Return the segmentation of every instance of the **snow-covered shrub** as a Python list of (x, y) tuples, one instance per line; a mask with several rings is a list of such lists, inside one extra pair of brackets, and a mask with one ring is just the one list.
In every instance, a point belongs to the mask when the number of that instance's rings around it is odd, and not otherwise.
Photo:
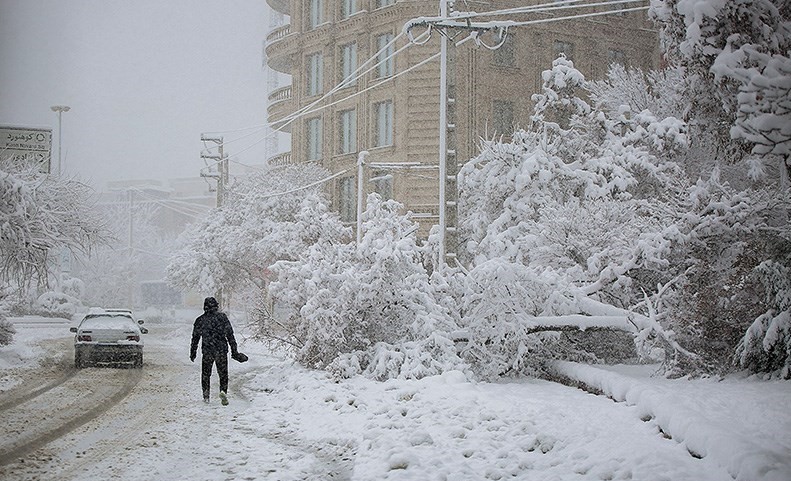
[(34, 305), (34, 309), (38, 314), (49, 317), (60, 317), (70, 319), (81, 305), (81, 303), (78, 299), (63, 293), (49, 291), (39, 296)]
[(771, 188), (739, 190), (719, 181), (716, 171), (708, 180), (698, 182), (689, 189), (688, 198), (680, 206), (683, 213), (676, 225), (677, 230), (672, 255), (674, 268), (679, 274), (666, 299), (668, 324), (676, 333), (680, 342), (700, 355), (698, 362), (690, 366), (666, 366), (670, 372), (684, 374), (692, 371), (721, 373), (732, 368), (730, 360), (752, 322), (771, 307), (763, 296), (761, 282), (753, 271), (764, 261), (782, 258), (783, 253), (791, 249), (791, 227), (781, 220), (788, 212), (787, 204), (775, 198), (776, 192)]
[(736, 360), (740, 366), (755, 372), (778, 372), (784, 379), (791, 379), (791, 258), (787, 258), (786, 265), (770, 261), (763, 262), (754, 270), (765, 290), (767, 303), (771, 308), (758, 317), (748, 329), (737, 349)]
[(22, 287), (12, 284), (7, 284), (4, 286), (0, 286), (0, 313), (13, 316), (22, 316), (30, 313), (31, 307), (37, 297), (33, 292), (33, 290), (26, 287)]
[(570, 358), (579, 359), (580, 355), (572, 354), (559, 332), (544, 332), (536, 327), (534, 320), (540, 316), (554, 316), (575, 312), (576, 305), (562, 278), (553, 272), (536, 269), (500, 258), (496, 258), (477, 265), (466, 276), (465, 294), (461, 306), (463, 314), (461, 321), (462, 329), (458, 336), (462, 338), (460, 354), (480, 378), (490, 379), (505, 375), (536, 375), (541, 374), (547, 361), (559, 358)]
[(63, 279), (60, 283), (60, 290), (65, 294), (73, 298), (79, 299), (83, 299), (85, 294), (85, 283), (81, 279), (70, 277), (68, 277)]
[[(363, 236), (360, 244), (342, 244), (321, 240), (309, 248), (307, 254), (294, 261), (280, 261), (272, 267), (278, 279), (269, 286), (272, 297), (287, 308), (290, 318), (277, 322), (283, 333), (281, 341), (292, 347), (298, 361), (309, 367), (330, 368), (337, 374), (362, 373), (379, 378), (383, 376), (413, 377), (435, 372), (438, 365), (458, 366), (441, 359), (454, 356), (447, 335), (456, 328), (447, 313), (430, 296), (429, 277), (423, 265), (420, 249), (417, 244), (417, 224), (410, 219), (410, 214), (401, 214), (402, 205), (392, 200), (383, 201), (378, 194), (371, 194), (362, 221)], [(433, 351), (442, 354), (436, 359), (426, 354)]]
[(429, 376), (437, 375), (450, 371), (468, 371), (467, 365), (458, 357), (454, 341), (438, 332), (425, 338), (413, 341), (405, 341), (394, 344), (382, 342), (377, 343), (367, 350), (341, 354), (327, 368), (336, 378), (347, 378), (357, 375), (362, 375), (376, 380), (399, 379), (418, 379)]
[(14, 327), (5, 317), (1, 311), (0, 314), (0, 346), (10, 345), (13, 341), (14, 335), (16, 331)]

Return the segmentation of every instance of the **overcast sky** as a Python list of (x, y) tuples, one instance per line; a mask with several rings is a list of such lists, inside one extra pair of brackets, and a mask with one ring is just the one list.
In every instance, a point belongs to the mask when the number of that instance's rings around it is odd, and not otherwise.
[[(53, 128), (53, 161), (57, 164), (57, 117), (50, 106), (64, 103), (72, 109), (63, 115), (63, 160), (65, 171), (99, 186), (109, 180), (185, 177), (197, 176), (203, 164), (199, 157), (202, 145), (199, 139), (202, 132), (232, 130), (266, 122), (266, 74), (262, 67), (262, 43), (267, 33), (266, 0), (0, 0), (0, 124)], [(261, 132), (227, 146), (225, 150), (242, 163), (264, 165), (266, 141), (241, 152), (264, 136)], [(224, 134), (227, 142), (248, 132)]]

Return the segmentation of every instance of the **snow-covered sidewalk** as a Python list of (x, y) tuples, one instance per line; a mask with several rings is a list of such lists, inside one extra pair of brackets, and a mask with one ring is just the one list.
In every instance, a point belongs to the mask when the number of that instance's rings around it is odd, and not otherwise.
[(648, 377), (653, 368), (649, 366), (622, 366), (600, 367), (564, 362), (554, 364), (557, 372), (605, 394), (615, 400), (636, 407), (638, 415), (654, 424), (665, 434), (685, 447), (694, 456), (710, 459), (727, 470), (734, 479), (754, 481), (762, 480), (791, 481), (791, 382), (732, 378), (728, 379), (676, 380)]

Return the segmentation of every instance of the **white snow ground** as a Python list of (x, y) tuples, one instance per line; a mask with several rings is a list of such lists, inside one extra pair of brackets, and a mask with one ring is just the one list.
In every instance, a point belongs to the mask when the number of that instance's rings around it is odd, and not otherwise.
[[(224, 408), (215, 396), (208, 406), (200, 401), (199, 366), (188, 361), (190, 325), (186, 322), (163, 338), (147, 338), (147, 343), (168, 347), (175, 368), (184, 371), (170, 394), (175, 400), (165, 424), (147, 428), (130, 446), (97, 463), (81, 468), (78, 480), (101, 480), (113, 476), (126, 480), (340, 480), (603, 480), (630, 479), (644, 481), (791, 480), (791, 382), (746, 379), (675, 381), (647, 377), (648, 369), (600, 368), (563, 363), (560, 367), (566, 374), (597, 386), (616, 401), (550, 382), (534, 380), (470, 383), (458, 372), (416, 381), (375, 382), (360, 378), (335, 383), (323, 372), (309, 371), (251, 341), (243, 341), (240, 349), (251, 357), (247, 364), (231, 363), (231, 405)], [(36, 352), (32, 345), (44, 336), (41, 329), (34, 335), (20, 329), (17, 345), (0, 349), (0, 367), (34, 361), (14, 353)]]

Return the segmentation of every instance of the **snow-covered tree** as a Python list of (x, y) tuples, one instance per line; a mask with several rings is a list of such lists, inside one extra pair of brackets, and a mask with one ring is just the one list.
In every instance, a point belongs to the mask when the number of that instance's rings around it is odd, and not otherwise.
[(788, 262), (784, 265), (770, 260), (760, 264), (755, 270), (755, 274), (759, 279), (765, 291), (766, 301), (769, 309), (758, 317), (748, 329), (737, 349), (736, 361), (740, 366), (756, 372), (776, 372), (786, 379), (791, 379), (791, 269)]
[(470, 336), (464, 355), (484, 376), (540, 370), (540, 359), (555, 356), (564, 351), (566, 356), (586, 356), (571, 352), (552, 331), (593, 328), (647, 334), (660, 339), (673, 352), (688, 354), (647, 310), (640, 314), (627, 311), (645, 300), (643, 292), (669, 280), (667, 254), (672, 244), (673, 223), (677, 218), (676, 206), (684, 190), (684, 178), (673, 156), (687, 146), (686, 124), (674, 117), (658, 117), (645, 107), (659, 103), (647, 92), (632, 104), (605, 102), (615, 95), (592, 96), (593, 105), (582, 99), (588, 92), (588, 84), (571, 62), (561, 56), (545, 74), (542, 94), (535, 96), (536, 109), (530, 129), (516, 133), (510, 143), (484, 142), (481, 154), (463, 167), (459, 176), (460, 195), (459, 208), (461, 236), (467, 246), (461, 257), (469, 266), (469, 296), (465, 297), (463, 322)]
[(0, 311), (0, 346), (10, 345), (13, 341), (14, 335), (16, 331), (14, 327), (6, 318), (3, 312), (4, 311)]
[(755, 269), (764, 262), (789, 268), (789, 194), (777, 177), (754, 175), (760, 169), (739, 142), (715, 131), (722, 120), (723, 90), (706, 107), (693, 97), (698, 91), (689, 89), (692, 66), (648, 73), (612, 66), (606, 80), (589, 83), (561, 56), (547, 73), (542, 94), (535, 96), (536, 111), (529, 129), (515, 134), (511, 143), (484, 142), (481, 154), (460, 170), (460, 226), (474, 295), (466, 297), (464, 321), (471, 338), (466, 352), (472, 365), (484, 367), (487, 357), (495, 361), (488, 374), (540, 368), (529, 358), (578, 355), (564, 350), (563, 338), (540, 338), (535, 333), (593, 326), (632, 331), (639, 351), (650, 354), (663, 346), (668, 372), (727, 371), (730, 359), (748, 327), (753, 325), (743, 343), (741, 363), (754, 369), (760, 364), (755, 345), (766, 337), (766, 351), (784, 352), (784, 339), (767, 319), (783, 318), (782, 310), (767, 304), (760, 292), (783, 292), (776, 276), (757, 276)]
[[(138, 202), (131, 205), (124, 202), (123, 204), (112, 203), (98, 206), (111, 236), (85, 256), (81, 256), (73, 264), (73, 275), (78, 277), (83, 287), (74, 286), (73, 280), (59, 287), (61, 292), (83, 300), (87, 305), (98, 306), (123, 306), (135, 301), (140, 280), (159, 278), (164, 267), (165, 254), (169, 249), (172, 239), (168, 240), (157, 226), (155, 220), (160, 211), (160, 207), (153, 203)], [(130, 246), (130, 219), (133, 227)], [(77, 288), (79, 295), (67, 291)]]
[(669, 59), (687, 70), (687, 86), (691, 92), (692, 115), (707, 128), (720, 133), (720, 145), (730, 147), (723, 151), (729, 158), (721, 161), (740, 162), (746, 157), (738, 154), (739, 143), (728, 141), (729, 137), (743, 142), (744, 149), (764, 158), (760, 159), (747, 157), (751, 175), (755, 177), (763, 175), (764, 169), (759, 159), (777, 173), (775, 180), (783, 180), (787, 189), (791, 169), (791, 108), (788, 103), (791, 93), (791, 86), (788, 81), (791, 71), (791, 7), (786, 0), (753, 0), (737, 2), (710, 0), (666, 0), (653, 2), (651, 13), (660, 26), (665, 52)]
[(80, 252), (86, 252), (105, 235), (102, 218), (94, 210), (91, 188), (75, 180), (41, 173), (34, 165), (21, 164), (11, 159), (2, 159), (0, 163), (0, 282), (9, 282), (24, 286), (34, 283), (46, 283), (52, 258), (65, 248)]
[(204, 219), (192, 225), (180, 239), (180, 247), (167, 268), (168, 280), (175, 286), (207, 292), (216, 292), (219, 287), (230, 290), (252, 287), (264, 289), (269, 280), (268, 267), (279, 259), (295, 259), (321, 236), (343, 237), (346, 233), (340, 222), (328, 212), (326, 200), (321, 192), (321, 185), (310, 186), (329, 175), (325, 169), (315, 165), (293, 165), (253, 175), (234, 184), (222, 208), (212, 210)]

